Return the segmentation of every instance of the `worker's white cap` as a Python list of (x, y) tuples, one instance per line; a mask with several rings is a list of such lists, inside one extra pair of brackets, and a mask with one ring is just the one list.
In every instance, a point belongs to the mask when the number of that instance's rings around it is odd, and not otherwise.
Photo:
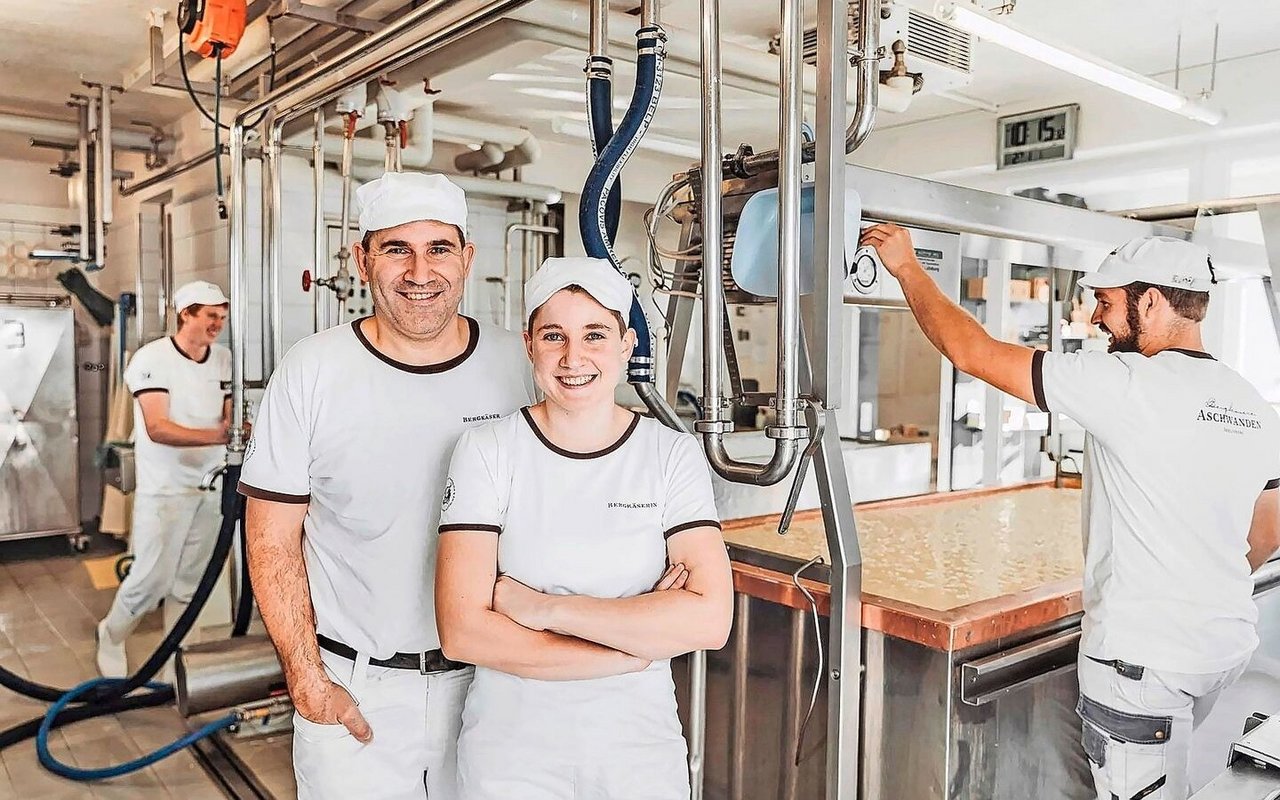
[(389, 172), (357, 188), (356, 197), (359, 208), (359, 230), (362, 237), (368, 232), (392, 228), (409, 222), (432, 220), (457, 226), (465, 232), (467, 220), (466, 198), (463, 190), (443, 175), (409, 172)]
[(205, 281), (195, 281), (186, 284), (177, 289), (174, 294), (174, 307), (176, 311), (181, 311), (194, 304), (214, 306), (229, 304), (229, 300), (218, 285)]
[(608, 260), (593, 258), (575, 257), (571, 258), (548, 258), (525, 284), (525, 302), (529, 317), (559, 291), (571, 286), (579, 286), (604, 307), (617, 312), (627, 319), (633, 302), (634, 291), (630, 281), (619, 273)]
[(1096, 272), (1085, 275), (1079, 282), (1081, 286), (1092, 289), (1121, 287), (1137, 282), (1199, 292), (1208, 292), (1216, 281), (1213, 271), (1209, 253), (1205, 247), (1180, 239), (1161, 236), (1146, 236), (1131, 240), (1118, 248), (1105, 258)]

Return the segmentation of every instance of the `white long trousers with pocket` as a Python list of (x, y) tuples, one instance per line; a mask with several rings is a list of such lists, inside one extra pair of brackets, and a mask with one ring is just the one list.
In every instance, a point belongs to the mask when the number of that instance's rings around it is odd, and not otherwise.
[(473, 668), (424, 675), (411, 670), (370, 667), (364, 655), (355, 662), (321, 651), (328, 677), (351, 692), (374, 735), (366, 745), (353, 738), (343, 725), (319, 725), (294, 714), (293, 760), (299, 800), (457, 800), (457, 744), (464, 701), (473, 676)]

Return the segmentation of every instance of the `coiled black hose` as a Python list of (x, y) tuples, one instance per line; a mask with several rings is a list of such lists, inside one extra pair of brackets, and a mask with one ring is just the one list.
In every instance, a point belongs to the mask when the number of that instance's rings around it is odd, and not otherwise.
[[(194, 624), (218, 580), (234, 541), (234, 535), (243, 510), (243, 499), (235, 492), (239, 482), (240, 466), (229, 466), (223, 477), (221, 506), (223, 520), (213, 552), (190, 603), (173, 627), (138, 671), (124, 681), (107, 684), (76, 699), (78, 706), (66, 709), (54, 719), (53, 726), (58, 727), (75, 721), (116, 713), (120, 711), (165, 704), (172, 701), (174, 695), (171, 686), (140, 695), (126, 697), (150, 681), (174, 654)], [(34, 699), (54, 703), (69, 691), (37, 683), (0, 667), (0, 686)], [(42, 716), (0, 732), (0, 750), (34, 736), (43, 722)]]

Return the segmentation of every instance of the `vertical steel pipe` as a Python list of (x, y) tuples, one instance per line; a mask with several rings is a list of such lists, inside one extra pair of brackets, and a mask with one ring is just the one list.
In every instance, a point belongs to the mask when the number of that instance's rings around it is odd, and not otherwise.
[(608, 0), (591, 0), (589, 36), (589, 55), (596, 56), (607, 56), (609, 43), (608, 36), (609, 8)]
[(689, 661), (689, 678), (690, 696), (688, 745), (691, 800), (702, 800), (704, 794), (705, 770), (707, 652), (699, 650), (691, 653)]
[(113, 194), (112, 190), (113, 168), (112, 118), (111, 105), (111, 87), (103, 83), (100, 87), (100, 105), (98, 146), (99, 174), (101, 186), (99, 193), (99, 215), (104, 226), (113, 223)]
[(697, 429), (706, 434), (706, 448), (712, 450), (715, 435), (728, 431), (724, 417), (721, 361), (723, 350), (723, 326), (725, 310), (720, 281), (720, 265), (723, 243), (721, 137), (721, 71), (719, 51), (719, 0), (700, 0), (701, 89), (703, 102), (701, 108), (701, 191), (702, 205), (701, 224), (703, 319), (703, 414)]
[[(721, 283), (723, 248), (721, 133), (721, 69), (719, 47), (719, 10), (717, 0), (700, 0), (701, 89), (703, 94), (701, 144), (703, 347), (703, 415), (694, 428), (701, 434), (710, 466), (727, 481), (770, 486), (785, 477), (794, 465), (803, 431), (794, 426), (798, 406), (798, 384), (789, 391), (785, 385), (778, 386), (779, 412), (790, 416), (791, 424), (785, 424), (783, 417), (769, 433), (775, 440), (772, 458), (765, 464), (735, 461), (726, 452), (723, 436), (732, 430), (732, 423), (726, 419), (722, 377), (723, 366), (725, 305)], [(787, 316), (786, 331), (796, 330), (796, 337), (781, 338), (784, 323), (780, 323), (779, 352), (784, 360), (791, 354), (788, 376), (798, 366), (798, 268), (798, 258), (788, 264), (788, 283), (794, 288), (786, 298), (779, 292), (779, 317)], [(799, 92), (799, 48), (795, 48), (793, 63), (783, 62), (783, 78), (791, 82), (790, 92)], [(795, 142), (799, 141), (799, 105), (783, 102), (783, 113), (794, 114)], [(794, 174), (796, 229), (794, 235), (798, 237), (799, 164), (797, 151)], [(785, 0), (796, 25), (799, 21), (799, 0)], [(784, 311), (784, 302), (789, 302), (797, 307)]]
[(799, 274), (800, 260), (801, 146), (800, 122), (803, 111), (801, 103), (802, 39), (802, 0), (783, 0), (780, 69), (780, 129), (778, 264), (777, 337), (779, 360), (775, 400), (778, 429), (795, 429), (799, 424)]
[(262, 381), (268, 381), (281, 354), (282, 346), (282, 306), (279, 289), (281, 210), (282, 194), (280, 168), (280, 127), (274, 114), (268, 113), (262, 124), (261, 214), (262, 218), (261, 239), (261, 274), (263, 323), (262, 362)]
[(732, 676), (729, 742), (729, 800), (742, 800), (746, 797), (745, 776), (746, 753), (748, 742), (748, 685), (750, 650), (750, 596), (744, 593), (736, 593), (734, 623), (736, 628), (731, 661)]
[(804, 638), (806, 625), (806, 612), (802, 609), (789, 609), (789, 637), (786, 664), (786, 686), (784, 701), (779, 799), (784, 800), (797, 800), (799, 771), (796, 757), (802, 717), (801, 710), (804, 704), (802, 683), (803, 671)]
[(76, 104), (78, 117), (79, 133), (77, 148), (79, 167), (76, 178), (75, 188), (78, 205), (80, 234), (79, 239), (79, 261), (87, 263), (91, 259), (90, 244), (91, 237), (90, 222), (89, 181), (89, 109), (87, 100), (77, 100)]
[[(324, 215), (324, 137), (325, 137), (323, 108), (314, 111), (314, 137), (312, 151), (313, 186), (313, 262), (312, 273), (315, 278), (327, 277), (328, 252), (327, 231)], [(312, 285), (313, 332), (321, 331), (320, 316), (320, 299), (322, 294), (318, 285)]]
[(232, 425), (227, 450), (228, 465), (242, 463), (245, 441), (243, 434), (246, 354), (245, 350), (248, 303), (246, 293), (247, 227), (245, 157), (245, 130), (243, 118), (239, 118), (232, 124), (229, 135), (230, 184), (229, 188), (230, 216), (229, 224), (230, 320), (229, 338), (232, 355)]
[(857, 65), (858, 92), (854, 118), (847, 129), (845, 151), (851, 153), (858, 148), (873, 130), (877, 111), (879, 79), (879, 54), (880, 0), (859, 0), (859, 53)]

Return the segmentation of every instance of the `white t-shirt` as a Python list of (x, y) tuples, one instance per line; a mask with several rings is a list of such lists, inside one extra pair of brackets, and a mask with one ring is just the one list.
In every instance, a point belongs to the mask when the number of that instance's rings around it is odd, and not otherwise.
[(518, 335), (468, 319), (470, 341), (462, 355), (441, 364), (422, 366), (401, 364), (375, 350), (356, 323), (342, 325), (303, 339), (290, 349), (269, 382), (243, 466), (240, 490), (246, 496), (274, 501), (309, 504), (304, 523), (303, 549), (318, 632), (379, 659), (397, 652), (421, 652), (439, 648), (433, 600), (437, 521), (449, 458), (460, 432), (477, 424), (504, 416), (531, 401), (532, 383), (523, 344)]
[[(668, 565), (666, 539), (705, 525), (719, 528), (709, 470), (696, 438), (667, 428), (652, 418), (638, 417), (614, 445), (592, 454), (569, 453), (548, 442), (525, 409), (519, 413), (463, 433), (454, 452), (440, 522), (440, 531), (487, 531), (498, 536), (498, 570), (543, 593), (613, 598), (634, 596), (651, 591)], [(557, 737), (566, 734), (585, 747), (620, 742), (675, 741), (681, 738), (669, 661), (659, 661), (640, 673), (588, 680), (561, 682), (525, 679), (478, 667), (468, 698), (462, 735), (474, 741), (542, 742), (559, 753), (568, 745)]]
[(225, 454), (224, 445), (177, 447), (154, 442), (148, 435), (138, 396), (152, 392), (165, 392), (169, 398), (168, 418), (180, 426), (201, 429), (222, 427), (224, 403), (230, 393), (223, 386), (231, 381), (231, 352), (219, 344), (212, 344), (200, 362), (183, 353), (172, 336), (150, 342), (137, 350), (125, 370), (124, 380), (134, 398), (134, 432), (136, 489), (138, 493), (175, 494), (198, 491), (204, 475), (221, 462)]
[(1257, 609), (1253, 601), (1247, 539), (1256, 500), (1280, 475), (1280, 420), (1258, 392), (1233, 370), (1204, 353), (1170, 349), (1149, 357), (1128, 353), (1036, 353), (1032, 376), (1039, 408), (1065, 413), (1087, 430), (1084, 498), (1085, 542), (1083, 653), (1101, 660), (1117, 659), (1155, 669), (1202, 674), (1226, 670), (1241, 662), (1256, 646)]

